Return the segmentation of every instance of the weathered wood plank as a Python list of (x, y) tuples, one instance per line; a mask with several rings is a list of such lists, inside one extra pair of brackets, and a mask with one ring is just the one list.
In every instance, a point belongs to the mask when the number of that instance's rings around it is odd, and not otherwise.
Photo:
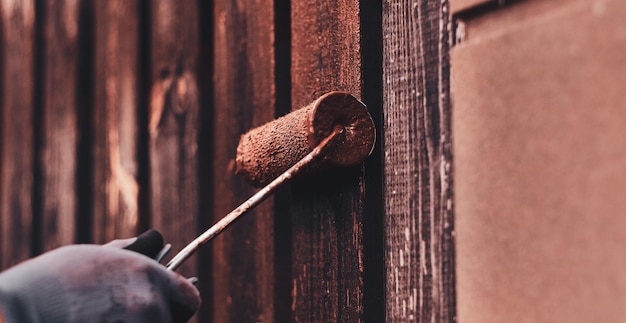
[[(353, 322), (363, 320), (363, 240), (362, 224), (364, 210), (362, 198), (364, 191), (362, 172), (360, 166), (350, 169), (326, 173), (309, 180), (302, 180), (292, 185), (292, 273), (293, 277), (292, 296), (293, 319), (297, 322)], [(321, 94), (333, 90), (343, 90), (351, 92), (359, 98), (361, 94), (361, 69), (359, 3), (354, 0), (321, 1), (310, 0), (292, 2), (291, 20), (292, 28), (292, 108), (299, 108), (309, 103)]]
[(137, 76), (138, 70), (138, 1), (111, 0), (95, 2), (95, 93), (93, 127), (94, 125), (94, 157), (93, 238), (95, 243), (102, 243), (117, 238), (133, 236), (137, 233), (138, 215), (138, 194), (139, 186), (136, 179), (139, 165), (137, 161), (138, 129), (137, 111), (138, 91)]
[(46, 0), (41, 2), (43, 7), (43, 56), (42, 62), (43, 86), (41, 149), (40, 165), (42, 174), (42, 194), (42, 233), (43, 249), (48, 250), (61, 245), (70, 244), (75, 241), (77, 204), (76, 182), (77, 112), (77, 58), (78, 12), (79, 2), (74, 0), (58, 1)]
[(1, 104), (0, 109), (0, 219), (0, 270), (8, 267), (29, 257), (31, 252), (32, 220), (33, 159), (34, 149), (33, 129), (34, 61), (33, 51), (34, 29), (34, 1), (8, 1), (0, 1), (2, 33), (0, 63)]
[(383, 4), (383, 65), (385, 185), (385, 210), (386, 319), (390, 322), (450, 322), (455, 320), (454, 255), (453, 240), (451, 156), (449, 83), (449, 21), (447, 0), (405, 1), (386, 0)]
[[(199, 98), (196, 73), (198, 54), (198, 19), (197, 6), (195, 2), (168, 0), (168, 1), (150, 1), (151, 19), (151, 79), (150, 110), (148, 128), (150, 136), (149, 143), (150, 173), (150, 206), (152, 227), (162, 232), (166, 240), (173, 245), (174, 253), (181, 249), (199, 233), (200, 229), (197, 225), (198, 208), (197, 153), (199, 121)], [(177, 271), (186, 276), (197, 275), (197, 259), (193, 256)]]
[[(214, 150), (213, 221), (217, 221), (256, 191), (240, 177), (235, 176), (233, 166), (240, 135), (252, 128), (274, 119), (276, 108), (274, 73), (274, 5), (272, 0), (240, 2), (231, 0), (216, 0), (214, 11), (215, 20), (214, 45), (215, 50), (214, 67)], [(274, 322), (274, 230), (273, 198), (266, 201), (226, 231), (212, 243), (214, 252), (213, 277), (214, 322)]]

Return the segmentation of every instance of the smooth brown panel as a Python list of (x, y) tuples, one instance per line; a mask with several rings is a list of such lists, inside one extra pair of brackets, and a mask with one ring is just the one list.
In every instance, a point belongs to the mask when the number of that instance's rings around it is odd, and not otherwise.
[(137, 233), (138, 217), (138, 198), (139, 186), (136, 179), (138, 170), (137, 153), (138, 124), (137, 117), (138, 63), (138, 1), (113, 0), (95, 2), (95, 87), (94, 138), (94, 154), (93, 241), (99, 244), (118, 238), (131, 237)]
[[(549, 10), (537, 10), (533, 16), (517, 16), (514, 11), (522, 7), (510, 6), (467, 22), (468, 36), (464, 43), (454, 48), (452, 58), (452, 90), (454, 105), (455, 189), (456, 207), (458, 307), (459, 322), (618, 322), (626, 320), (626, 259), (624, 255), (626, 219), (623, 215), (626, 208), (626, 141), (624, 86), (626, 82), (626, 23), (626, 6), (623, 1), (569, 1)], [(475, 25), (490, 24), (494, 28), (471, 29)], [(529, 7), (542, 3), (538, 1), (526, 3)]]
[[(241, 177), (234, 174), (236, 150), (240, 136), (249, 129), (260, 125), (273, 119), (275, 114), (274, 49), (274, 5), (272, 0), (242, 3), (230, 0), (216, 0), (215, 4), (214, 51), (214, 128), (213, 211), (212, 221), (217, 221), (257, 191)], [(222, 234), (212, 242), (214, 253), (212, 274), (214, 279), (214, 322), (274, 322), (274, 216), (273, 198), (264, 202)]]
[(33, 46), (35, 18), (33, 1), (1, 1), (0, 7), (2, 30), (2, 45), (0, 77), (1, 90), (0, 125), (1, 129), (0, 140), (0, 269), (6, 268), (29, 257), (31, 248), (32, 222), (33, 156), (34, 152), (33, 121), (34, 67)]
[(385, 1), (383, 7), (383, 54), (385, 190), (385, 238), (386, 292), (386, 319), (390, 322), (452, 322), (455, 317), (455, 291), (454, 268), (451, 133), (449, 91), (449, 29), (448, 2), (439, 0), (426, 1)]

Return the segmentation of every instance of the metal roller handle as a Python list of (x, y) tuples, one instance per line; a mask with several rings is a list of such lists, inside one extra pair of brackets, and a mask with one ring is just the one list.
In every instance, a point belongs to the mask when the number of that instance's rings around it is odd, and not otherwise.
[(280, 186), (286, 183), (303, 169), (321, 156), (323, 156), (327, 149), (335, 139), (346, 130), (342, 127), (336, 127), (330, 135), (323, 140), (309, 153), (295, 164), (232, 211), (191, 242), (177, 254), (170, 261), (166, 266), (168, 270), (174, 271), (186, 260), (198, 250), (200, 246), (211, 240), (218, 235), (242, 215), (248, 212), (270, 196)]

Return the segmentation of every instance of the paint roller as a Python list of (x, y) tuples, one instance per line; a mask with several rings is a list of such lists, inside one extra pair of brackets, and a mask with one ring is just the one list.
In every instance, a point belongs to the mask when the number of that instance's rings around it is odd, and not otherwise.
[(191, 242), (175, 256), (166, 266), (170, 270), (175, 270), (201, 246), (215, 237), (241, 216), (255, 207), (272, 194), (276, 189), (296, 176), (312, 175), (332, 167), (348, 167), (362, 163), (371, 153), (374, 147), (376, 133), (373, 121), (365, 105), (349, 93), (336, 91), (325, 94), (307, 106), (252, 130), (242, 136), (237, 148), (236, 165), (236, 173), (243, 176), (248, 182), (257, 187), (264, 186), (256, 193)]

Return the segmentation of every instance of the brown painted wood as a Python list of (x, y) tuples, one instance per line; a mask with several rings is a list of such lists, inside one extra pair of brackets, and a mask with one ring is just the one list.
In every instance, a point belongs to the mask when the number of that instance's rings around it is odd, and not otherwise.
[(76, 183), (77, 111), (77, 68), (78, 46), (77, 41), (78, 31), (78, 1), (55, 1), (47, 0), (42, 2), (43, 8), (43, 56), (42, 62), (43, 86), (43, 94), (41, 144), (41, 155), (40, 165), (42, 173), (41, 193), (42, 201), (42, 233), (43, 249), (48, 250), (61, 245), (70, 244), (75, 242), (77, 205)]
[[(346, 90), (365, 100), (378, 124), (381, 120), (380, 73), (380, 4), (369, 0), (243, 2), (216, 0), (214, 5), (188, 1), (63, 1), (41, 0), (41, 44), (21, 35), (28, 32), (27, 24), (9, 17), (3, 1), (2, 42), (20, 44), (20, 54), (39, 46), (42, 58), (12, 53), (2, 46), (2, 152), (14, 156), (0, 160), (2, 215), (19, 208), (21, 231), (14, 231), (17, 216), (0, 223), (3, 247), (7, 238), (14, 247), (16, 237), (4, 234), (29, 231), (28, 207), (41, 203), (41, 238), (45, 249), (92, 238), (96, 243), (136, 234), (137, 228), (149, 226), (161, 231), (176, 251), (251, 194), (254, 189), (232, 173), (239, 134), (293, 108), (302, 107), (329, 90)], [(414, 1), (407, 3), (384, 2), (385, 84), (384, 126), (386, 177), (385, 242), (382, 233), (382, 195), (380, 155), (357, 167), (331, 171), (295, 182), (245, 217), (181, 267), (180, 274), (199, 276), (204, 303), (200, 321), (233, 322), (261, 321), (332, 322), (381, 322), (386, 304), (388, 321), (453, 321), (454, 305), (449, 114), (447, 67), (448, 34), (447, 1)], [(14, 93), (35, 92), (40, 85), (41, 115), (32, 115), (32, 108), (6, 108), (11, 104), (27, 107), (38, 103)], [(143, 197), (138, 183), (146, 184), (149, 221), (138, 219)], [(33, 169), (41, 171), (33, 202), (28, 180)], [(32, 249), (27, 238), (20, 249), (11, 248), (22, 259)], [(19, 260), (2, 248), (2, 266)], [(18, 150), (39, 139), (40, 150)], [(28, 132), (41, 119), (38, 139)], [(383, 288), (383, 270), (388, 274), (386, 294)], [(20, 190), (7, 195), (18, 180)], [(143, 138), (149, 146), (141, 157)], [(92, 214), (76, 216), (83, 208)], [(80, 8), (93, 15), (79, 15)], [(383, 269), (383, 247), (387, 258)], [(94, 164), (80, 166), (86, 159)], [(137, 128), (145, 121), (147, 129)]]
[[(230, 0), (215, 0), (214, 49), (214, 149), (213, 222), (217, 221), (254, 193), (255, 189), (234, 173), (234, 160), (240, 136), (249, 129), (274, 119), (276, 108), (274, 72), (274, 1), (247, 2), (243, 3)], [(274, 200), (270, 198), (244, 217), (212, 242), (214, 252), (213, 269), (213, 280), (214, 322), (275, 322), (274, 309)]]
[(383, 22), (383, 61), (385, 168), (385, 217), (386, 319), (390, 322), (452, 322), (455, 316), (454, 259), (451, 148), (449, 85), (449, 21), (447, 0), (409, 1), (384, 1)]
[(1, 1), (0, 5), (2, 32), (2, 46), (0, 76), (1, 92), (0, 123), (0, 237), (0, 269), (6, 268), (29, 257), (31, 249), (32, 220), (33, 158), (34, 150), (33, 127), (34, 59), (33, 50), (35, 17), (33, 1)]
[[(345, 170), (334, 170), (307, 180), (300, 180), (292, 186), (292, 273), (293, 277), (292, 296), (293, 320), (297, 322), (354, 322), (363, 320), (363, 233), (362, 229), (364, 184), (361, 166)], [(309, 0), (292, 2), (291, 14), (292, 34), (292, 105), (294, 109), (306, 105), (323, 93), (333, 90), (342, 90), (351, 92), (358, 97), (362, 96), (359, 3), (354, 0), (341, 0), (330, 2)]]
[[(173, 245), (173, 252), (177, 252), (196, 236), (200, 230), (197, 225), (198, 203), (197, 153), (199, 121), (199, 97), (196, 72), (198, 55), (198, 18), (196, 2), (154, 1), (150, 2), (151, 16), (151, 75), (150, 110), (148, 124), (149, 135), (151, 223), (154, 229), (159, 230), (167, 241)], [(186, 276), (197, 275), (197, 259), (193, 256), (177, 271)]]
[(146, 165), (138, 165), (137, 150), (139, 132), (137, 128), (138, 74), (138, 1), (113, 0), (95, 2), (95, 66), (94, 139), (94, 154), (93, 241), (99, 244), (118, 238), (135, 236), (138, 224), (138, 198), (139, 186), (137, 180), (138, 168)]

